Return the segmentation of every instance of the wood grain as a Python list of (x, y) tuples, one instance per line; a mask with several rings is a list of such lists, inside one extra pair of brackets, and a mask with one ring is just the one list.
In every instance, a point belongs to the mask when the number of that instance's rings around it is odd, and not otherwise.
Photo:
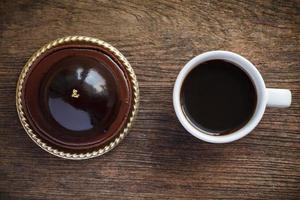
[[(0, 4), (0, 167), (0, 199), (300, 199), (300, 1), (137, 1), (58, 1), (2, 0)], [(134, 68), (140, 84), (141, 96), (140, 112), (129, 136), (113, 151), (101, 157), (84, 161), (71, 161), (57, 158), (43, 151), (32, 142), (20, 125), (15, 108), (15, 88), (19, 73), (30, 55), (44, 44), (52, 40), (67, 35), (83, 35), (96, 37), (108, 42), (120, 50), (128, 59)], [(293, 94), (293, 103), (289, 109), (267, 109), (261, 123), (249, 136), (230, 144), (215, 145), (202, 142), (189, 135), (178, 122), (172, 107), (172, 88), (177, 75), (184, 64), (194, 56), (206, 51), (220, 49), (237, 52), (252, 61), (262, 74), (268, 87), (290, 88)]]

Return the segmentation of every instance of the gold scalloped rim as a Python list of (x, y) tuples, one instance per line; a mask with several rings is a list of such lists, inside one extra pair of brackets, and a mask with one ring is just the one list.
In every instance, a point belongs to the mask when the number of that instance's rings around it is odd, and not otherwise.
[[(67, 159), (78, 160), (88, 159), (102, 155), (113, 149), (116, 146), (122, 141), (127, 134), (132, 124), (137, 113), (139, 102), (139, 91), (138, 82), (135, 74), (133, 69), (130, 64), (124, 56), (115, 48), (109, 44), (103, 41), (96, 38), (89, 37), (83, 36), (69, 36), (57, 39), (41, 47), (38, 51), (33, 54), (24, 67), (19, 77), (16, 90), (16, 106), (19, 118), (24, 129), (31, 139), (39, 146), (46, 151), (56, 156)], [(108, 50), (114, 54), (125, 67), (131, 79), (133, 90), (134, 101), (133, 102), (133, 108), (128, 121), (118, 136), (114, 140), (104, 147), (94, 151), (82, 154), (68, 153), (55, 149), (44, 142), (35, 134), (28, 123), (25, 115), (23, 111), (22, 98), (22, 89), (25, 77), (26, 77), (29, 70), (35, 60), (48, 50), (54, 47), (71, 42), (85, 42), (100, 46)]]

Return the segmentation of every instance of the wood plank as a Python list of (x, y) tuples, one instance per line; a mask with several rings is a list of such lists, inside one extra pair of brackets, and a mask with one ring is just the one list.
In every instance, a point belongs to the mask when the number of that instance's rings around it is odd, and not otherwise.
[[(5, 0), (0, 3), (0, 169), (0, 199), (239, 199), (300, 199), (300, 1), (230, 1), (181, 1), (177, 0), (167, 1), (69, 1), (65, 0), (43, 1), (19, 0), (11, 1)], [(59, 37), (77, 34), (96, 37), (108, 42), (117, 48), (126, 56), (136, 72), (140, 84), (141, 96), (140, 111), (132, 130), (126, 139), (113, 151), (101, 157), (84, 161), (71, 161), (57, 158), (43, 151), (32, 142), (20, 125), (15, 108), (15, 88), (19, 73), (31, 54), (44, 44)], [(204, 51), (220, 49), (237, 52), (252, 61), (262, 74), (268, 87), (288, 88), (293, 92), (293, 103), (289, 109), (268, 109), (258, 127), (248, 136), (234, 143), (218, 145), (201, 142), (189, 135), (178, 122), (172, 107), (172, 91), (174, 82), (179, 71), (188, 60)]]

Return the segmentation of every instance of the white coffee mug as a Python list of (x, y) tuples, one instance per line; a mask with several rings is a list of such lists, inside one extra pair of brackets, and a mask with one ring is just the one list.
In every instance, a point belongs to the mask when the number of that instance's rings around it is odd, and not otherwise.
[[(235, 53), (230, 52), (226, 51), (211, 51), (199, 55), (195, 57), (186, 64), (180, 72), (176, 80), (173, 92), (173, 102), (175, 111), (178, 118), (180, 122), (186, 130), (194, 136), (198, 138), (207, 142), (214, 143), (226, 143), (234, 141), (239, 139), (245, 136), (251, 132), (258, 124), (262, 118), (265, 111), (266, 106), (270, 107), (274, 107), (281, 108), (289, 107), (291, 103), (291, 94), (290, 90), (284, 89), (276, 89), (266, 88), (264, 81), (261, 75), (255, 66), (249, 61), (245, 58)], [(219, 59), (231, 62), (232, 63), (239, 67), (248, 74), (255, 86), (257, 95), (257, 103), (256, 108), (252, 117), (246, 125), (236, 131), (226, 135), (222, 135), (218, 136), (207, 133), (207, 131), (201, 130), (198, 126), (197, 128), (192, 125), (184, 114), (182, 108), (180, 100), (181, 87), (186, 76), (190, 73), (193, 68), (202, 63), (211, 60), (215, 60)]]

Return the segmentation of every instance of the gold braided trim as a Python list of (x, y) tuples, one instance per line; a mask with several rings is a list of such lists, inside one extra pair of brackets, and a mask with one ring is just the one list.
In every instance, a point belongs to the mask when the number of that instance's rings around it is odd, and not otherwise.
[[(137, 113), (139, 102), (139, 91), (138, 82), (135, 74), (133, 69), (130, 64), (124, 56), (115, 48), (109, 44), (101, 40), (95, 38), (83, 36), (68, 36), (61, 38), (57, 39), (45, 45), (32, 55), (24, 67), (19, 77), (16, 90), (16, 106), (19, 118), (24, 129), (31, 139), (39, 146), (46, 151), (56, 156), (67, 159), (78, 160), (87, 159), (99, 156), (104, 154), (111, 150), (121, 142), (127, 134), (132, 124)], [(107, 145), (100, 149), (95, 151), (82, 154), (68, 153), (55, 149), (44, 142), (35, 134), (28, 123), (25, 115), (23, 111), (22, 98), (22, 89), (25, 78), (30, 68), (36, 59), (48, 50), (54, 47), (71, 42), (85, 42), (100, 46), (108, 50), (114, 54), (125, 67), (130, 77), (132, 83), (133, 89), (133, 108), (128, 121), (124, 128), (116, 138), (111, 142)]]

